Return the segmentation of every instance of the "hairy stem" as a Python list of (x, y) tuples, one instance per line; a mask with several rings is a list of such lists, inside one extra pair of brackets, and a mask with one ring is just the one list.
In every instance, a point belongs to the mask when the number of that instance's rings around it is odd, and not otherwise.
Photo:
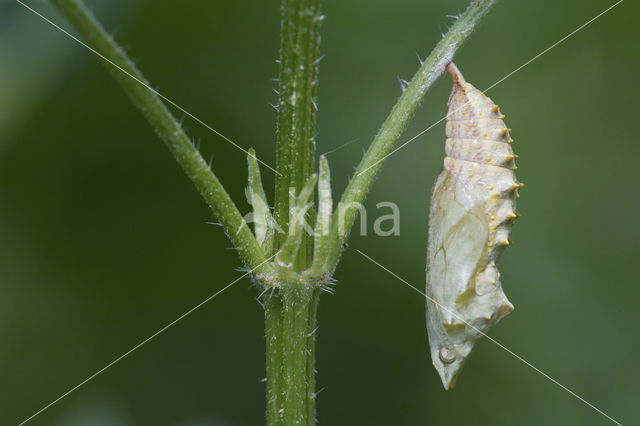
[[(320, 35), (319, 30), (321, 20), (320, 13), (320, 0), (282, 0), (282, 11), (278, 114), (277, 131), (277, 172), (275, 190), (275, 221), (286, 234), (277, 236), (276, 243), (278, 248), (286, 237), (289, 221), (289, 188), (295, 188), (296, 196), (314, 170), (315, 156), (316, 103)], [(300, 248), (297, 269), (304, 269), (310, 261), (310, 236), (306, 236)]]
[(264, 297), (265, 321), (266, 349), (266, 373), (267, 377), (266, 404), (266, 423), (270, 426), (282, 424), (281, 415), (283, 389), (282, 384), (283, 367), (282, 346), (282, 318), (283, 302), (279, 294), (269, 294)]
[(267, 380), (266, 417), (268, 426), (315, 425), (315, 351), (316, 317), (320, 290), (308, 282), (287, 283), (281, 290), (276, 290), (264, 297), (265, 317)]
[(284, 366), (283, 383), (283, 425), (295, 425), (314, 424), (313, 419), (308, 419), (309, 407), (309, 393), (315, 390), (309, 389), (310, 381), (307, 372), (309, 354), (308, 347), (308, 336), (310, 320), (310, 304), (312, 300), (312, 289), (303, 287), (287, 292), (284, 298), (283, 323), (283, 362)]
[(144, 77), (124, 52), (91, 14), (80, 0), (52, 0), (52, 2), (73, 25), (90, 47), (112, 63), (105, 63), (108, 70), (118, 82), (167, 146), (187, 175), (191, 180), (216, 216), (246, 265), (256, 273), (262, 273), (268, 271), (270, 267), (262, 250), (234, 203), (218, 179), (193, 145), (179, 124)]
[(285, 265), (289, 274), (281, 274), (280, 288), (271, 294), (265, 306), (267, 353), (267, 425), (315, 425), (315, 362), (314, 358), (316, 309), (319, 291), (312, 284), (296, 275), (311, 265), (313, 237), (302, 230), (298, 218), (292, 221), (291, 214), (306, 214), (313, 224), (315, 212), (309, 205), (313, 198), (308, 185), (312, 178), (315, 159), (316, 104), (319, 52), (320, 0), (282, 0), (281, 38), (277, 135), (277, 172), (275, 187), (274, 219), (282, 232), (274, 237), (274, 252), (280, 250), (276, 258), (278, 265)]
[[(474, 30), (484, 16), (489, 12), (497, 0), (474, 0), (470, 4), (422, 64), (382, 125), (353, 175), (338, 204), (338, 214), (334, 215), (332, 226), (332, 240), (330, 245), (327, 265), (328, 271), (333, 271), (338, 262), (342, 247), (355, 220), (359, 210), (351, 207), (363, 202), (373, 183), (385, 159), (389, 154), (422, 100), (426, 92), (443, 72), (446, 66), (453, 58), (455, 53)], [(345, 208), (340, 212), (341, 206)]]

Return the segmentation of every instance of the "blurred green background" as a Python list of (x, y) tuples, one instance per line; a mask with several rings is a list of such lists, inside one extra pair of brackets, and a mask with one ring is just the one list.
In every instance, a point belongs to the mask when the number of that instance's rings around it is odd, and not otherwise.
[[(12, 0), (0, 0), (0, 424), (17, 424), (240, 275), (240, 263), (221, 229), (204, 223), (213, 220), (205, 205), (163, 145), (93, 54)], [(638, 102), (638, 4), (628, 0), (488, 92), (506, 114), (520, 156), (518, 178), (526, 184), (518, 205), (522, 216), (512, 234), (516, 245), (505, 252), (501, 262), (503, 287), (516, 308), (490, 335), (623, 424), (637, 424), (640, 387), (638, 312), (640, 288), (636, 267), (640, 256)], [(609, 421), (489, 341), (479, 343), (453, 391), (445, 392), (428, 356), (423, 298), (355, 252), (360, 249), (422, 290), (426, 250), (428, 195), (443, 158), (444, 127), (442, 123), (390, 158), (367, 201), (370, 235), (378, 201), (393, 201), (401, 207), (400, 237), (353, 236), (337, 272), (337, 293), (320, 299), (318, 355), (319, 421), (328, 425), (606, 425)], [(262, 425), (264, 383), (263, 316), (255, 288), (245, 279), (34, 419), (33, 425)], [(157, 89), (244, 147), (254, 146), (264, 161), (274, 164), (275, 113), (271, 108), (279, 40), (279, 1), (87, 1)], [(401, 91), (396, 77), (409, 79), (418, 67), (416, 53), (425, 57), (467, 1), (325, 0), (322, 48), (318, 153), (323, 153), (354, 139), (358, 141), (329, 156), (336, 198), (367, 146)], [(609, 6), (614, 0), (546, 1), (500, 3), (455, 58), (466, 79), (481, 89), (489, 86)], [(245, 155), (187, 117), (183, 122), (243, 212), (249, 212), (243, 193), (246, 178)], [(405, 141), (443, 116), (451, 82), (446, 76), (437, 82), (400, 141)], [(65, 28), (70, 28), (46, 1), (27, 2)], [(274, 175), (263, 169), (267, 187), (272, 188)]]

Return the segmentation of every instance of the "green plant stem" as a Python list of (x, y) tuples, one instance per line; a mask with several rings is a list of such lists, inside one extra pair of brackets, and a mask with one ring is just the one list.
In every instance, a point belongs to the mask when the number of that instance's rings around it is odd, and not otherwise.
[[(306, 197), (303, 188), (313, 174), (315, 159), (316, 104), (319, 52), (320, 0), (282, 0), (281, 11), (281, 38), (277, 135), (277, 157), (274, 208), (274, 218), (279, 228), (285, 231), (274, 238), (275, 251), (285, 249), (277, 259), (284, 259), (288, 252), (293, 252), (284, 242), (295, 242), (295, 257), (292, 261), (292, 271), (303, 271), (311, 264), (313, 236), (298, 229), (293, 235), (289, 235), (291, 208)], [(317, 303), (319, 292), (311, 283), (296, 279), (295, 275), (279, 283), (281, 287), (265, 298), (265, 319), (267, 378), (267, 388), (266, 417), (268, 425), (315, 425), (315, 327)], [(314, 211), (310, 208), (307, 216), (313, 224)], [(298, 199), (290, 197), (290, 187), (292, 192)]]
[(280, 295), (275, 292), (272, 294), (268, 294), (264, 297), (266, 348), (266, 373), (267, 377), (266, 388), (266, 422), (269, 426), (282, 424), (280, 414), (283, 393), (282, 388), (283, 361), (282, 354), (282, 319), (283, 303)]
[(218, 179), (193, 145), (186, 134), (156, 93), (152, 90), (144, 77), (124, 52), (91, 14), (80, 0), (52, 0), (52, 2), (72, 24), (89, 45), (119, 68), (107, 63), (106, 68), (118, 82), (167, 146), (180, 165), (196, 187), (221, 224), (246, 265), (257, 273), (264, 273), (270, 270), (270, 263), (265, 263), (266, 258), (261, 248), (232, 200)]
[(267, 380), (266, 417), (268, 426), (315, 425), (315, 353), (316, 319), (320, 290), (309, 283), (287, 283), (283, 289), (274, 291), (264, 297), (265, 317)]
[(308, 336), (310, 320), (310, 306), (313, 290), (305, 286), (297, 286), (298, 288), (292, 289), (284, 296), (283, 327), (283, 338), (282, 345), (284, 370), (283, 375), (283, 409), (284, 425), (303, 425), (309, 422), (308, 416), (309, 391), (314, 392), (308, 388), (310, 383), (307, 376), (308, 359), (309, 355), (308, 348)]
[[(320, 0), (282, 0), (281, 46), (280, 55), (279, 94), (277, 130), (277, 159), (276, 168), (279, 173), (276, 177), (274, 214), (276, 222), (286, 234), (277, 236), (276, 243), (279, 248), (287, 234), (289, 222), (289, 188), (295, 188), (295, 196), (299, 193), (302, 187), (314, 170), (315, 155), (316, 102), (319, 55)], [(304, 269), (310, 261), (310, 236), (306, 236), (299, 251), (298, 269)]]
[(359, 210), (354, 208), (346, 208), (340, 213), (341, 206), (352, 206), (363, 202), (373, 183), (385, 159), (389, 154), (422, 100), (426, 92), (443, 72), (446, 66), (453, 58), (455, 53), (469, 36), (482, 19), (491, 9), (498, 0), (473, 0), (433, 50), (421, 66), (381, 127), (353, 175), (338, 204), (338, 213), (334, 215), (332, 226), (332, 240), (330, 244), (327, 265), (328, 272), (332, 272), (337, 265), (343, 244), (357, 216)]

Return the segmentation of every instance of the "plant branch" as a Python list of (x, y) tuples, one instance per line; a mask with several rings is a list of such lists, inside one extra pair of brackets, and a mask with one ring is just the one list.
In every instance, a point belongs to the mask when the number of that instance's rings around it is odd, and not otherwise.
[(426, 92), (444, 71), (446, 66), (453, 58), (456, 52), (483, 18), (495, 4), (497, 0), (474, 0), (470, 4), (436, 46), (417, 72), (382, 125), (351, 179), (341, 198), (338, 208), (338, 214), (334, 215), (332, 226), (332, 240), (329, 250), (329, 256), (327, 264), (328, 272), (332, 272), (337, 264), (342, 250), (342, 244), (346, 239), (359, 211), (350, 207), (363, 202), (373, 183), (385, 159), (389, 154), (422, 100)]
[(260, 266), (266, 259), (264, 253), (239, 211), (218, 179), (193, 145), (179, 124), (144, 77), (120, 47), (91, 14), (80, 0), (52, 0), (52, 2), (73, 25), (80, 34), (93, 49), (118, 67), (107, 65), (107, 69), (118, 82), (167, 146), (180, 165), (196, 187), (222, 225), (226, 233), (242, 258), (246, 266), (252, 269), (257, 267), (256, 274), (265, 272), (271, 268), (269, 263)]

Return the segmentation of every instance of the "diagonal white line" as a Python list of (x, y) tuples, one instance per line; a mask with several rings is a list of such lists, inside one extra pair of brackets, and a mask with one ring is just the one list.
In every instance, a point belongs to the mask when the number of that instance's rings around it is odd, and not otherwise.
[(188, 116), (240, 150), (253, 158), (275, 173), (282, 175), (266, 163), (252, 155), (246, 150), (232, 140), (221, 133), (182, 107), (172, 100), (150, 86), (115, 63), (93, 48), (58, 25), (34, 9), (24, 3), (20, 0), (14, 0), (18, 3), (60, 31), (123, 73), (145, 87), (150, 91), (164, 100)]
[(623, 0), (618, 1), (574, 30), (538, 54), (502, 78), (487, 88), (485, 92), (493, 88), (502, 82), (546, 53), (593, 22), (623, 2)]
[[(618, 1), (577, 28), (563, 37), (559, 40), (530, 59), (491, 85), (482, 92), (487, 92), (522, 69), (548, 52), (602, 16), (623, 2), (623, 0)], [(388, 154), (374, 163), (358, 174), (360, 176), (387, 158), (403, 148), (421, 136), (446, 119), (446, 116), (438, 120), (416, 135), (393, 150)]]
[(526, 360), (512, 351), (496, 340), (464, 320), (455, 312), (443, 306), (432, 298), (421, 291), (399, 276), (384, 266), (361, 251), (356, 249), (357, 252), (370, 261), (400, 281), (437, 305), (441, 308), (454, 316), (468, 326), (526, 365), (582, 402), (609, 420), (617, 425), (622, 426), (622, 424), (614, 419), (580, 396)]
[(154, 338), (168, 329), (223, 292), (260, 267), (271, 260), (275, 255), (245, 273), (230, 283), (189, 310), (157, 331), (105, 366), (91, 375), (81, 382), (67, 391), (32, 415), (21, 422), (18, 426), (22, 426), (61, 400), (117, 363), (147, 343)]

